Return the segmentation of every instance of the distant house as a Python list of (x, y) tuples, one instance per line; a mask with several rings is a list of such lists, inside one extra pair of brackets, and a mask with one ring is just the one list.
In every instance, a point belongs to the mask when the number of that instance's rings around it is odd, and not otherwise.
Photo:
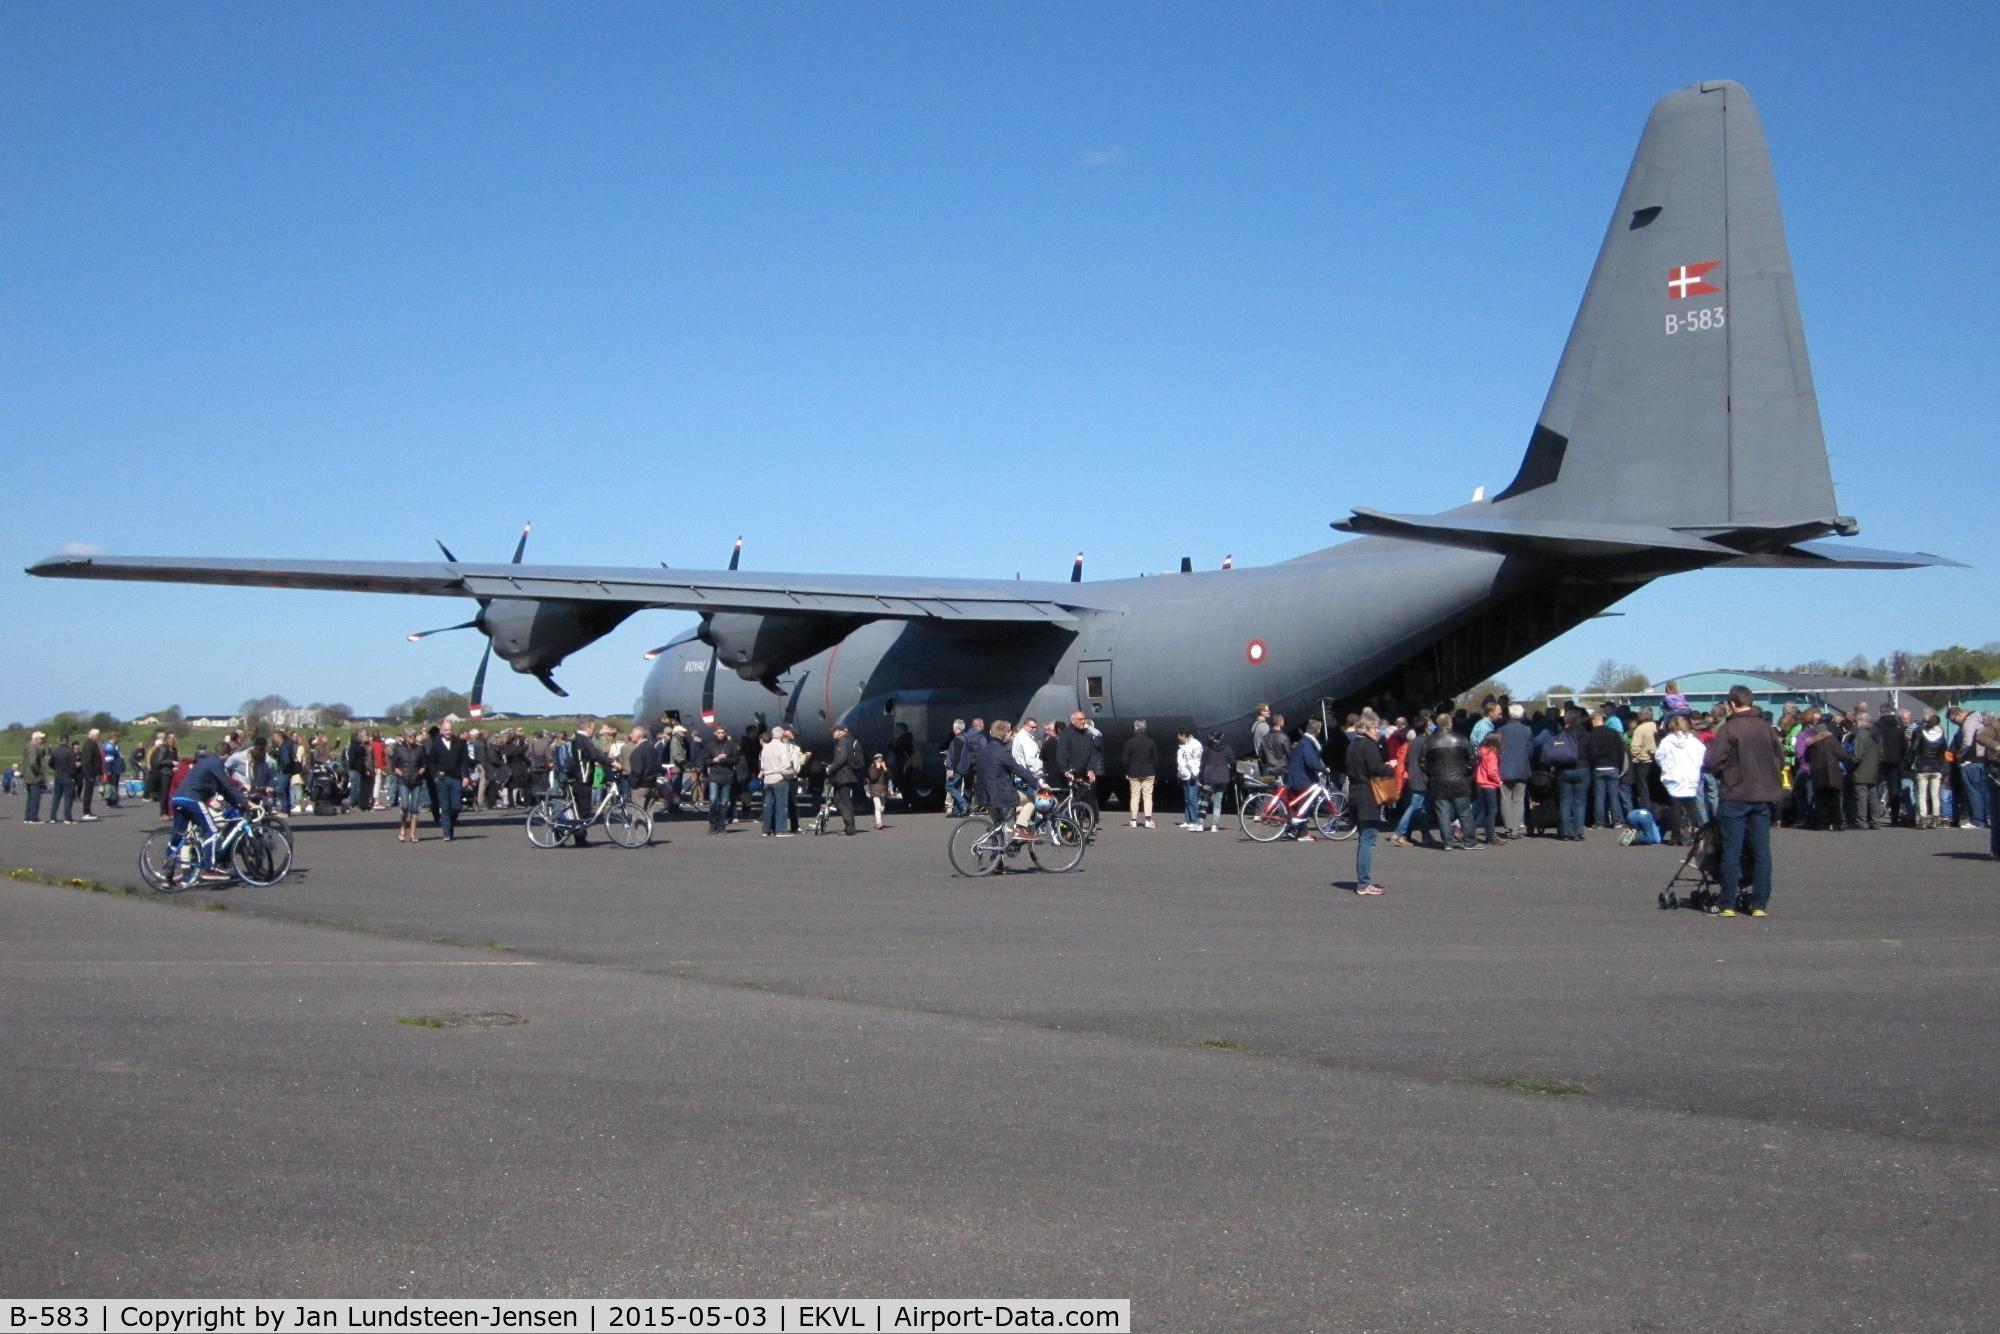
[(224, 715), (218, 714), (202, 714), (184, 715), (184, 722), (188, 727), (202, 729), (224, 729), (240, 727), (245, 722), (241, 714)]
[[(1776, 712), (1788, 704), (1850, 712), (1864, 700), (1877, 710), (1885, 699), (1894, 700), (1908, 689), (1888, 686), (1867, 679), (1843, 675), (1721, 669), (1688, 672), (1672, 678), (1695, 709), (1705, 712), (1721, 702), (1735, 684), (1747, 685), (1754, 692), (1758, 705)], [(1660, 681), (1646, 692), (1628, 697), (1632, 706), (1662, 707), (1667, 681)]]

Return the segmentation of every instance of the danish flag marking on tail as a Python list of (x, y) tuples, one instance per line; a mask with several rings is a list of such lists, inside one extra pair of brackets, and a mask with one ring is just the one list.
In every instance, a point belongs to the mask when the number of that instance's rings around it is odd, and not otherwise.
[(1712, 260), (1690, 265), (1684, 265), (1668, 270), (1667, 293), (1670, 300), (1677, 300), (1692, 296), (1720, 293), (1720, 288), (1703, 280), (1703, 276), (1719, 266), (1721, 261)]

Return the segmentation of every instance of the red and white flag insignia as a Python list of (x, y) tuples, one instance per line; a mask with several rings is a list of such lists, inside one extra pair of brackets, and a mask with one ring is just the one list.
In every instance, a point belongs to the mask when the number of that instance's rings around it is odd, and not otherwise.
[(1690, 265), (1683, 265), (1668, 271), (1667, 292), (1669, 299), (1677, 300), (1691, 296), (1715, 294), (1721, 291), (1719, 287), (1702, 280), (1703, 276), (1719, 266), (1721, 261), (1712, 260)]

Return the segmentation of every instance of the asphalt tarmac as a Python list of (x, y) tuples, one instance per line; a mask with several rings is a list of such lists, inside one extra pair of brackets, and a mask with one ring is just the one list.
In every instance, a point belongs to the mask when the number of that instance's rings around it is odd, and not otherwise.
[[(1987, 1329), (2000, 1298), (2000, 949), (2000, 873), (1979, 832), (1779, 833), (1773, 916), (1729, 921), (1655, 906), (1677, 850), (1536, 841), (1466, 854), (1383, 849), (1378, 900), (1351, 895), (1352, 844), (1255, 845), (1237, 835), (1126, 829), (1116, 814), (1077, 874), (953, 879), (941, 816), (900, 816), (885, 833), (773, 840), (673, 823), (651, 849), (532, 850), (514, 820), (478, 818), (455, 841), (400, 845), (386, 817), (300, 818), (298, 871), (280, 887), (138, 897), (0, 880), (0, 1290), (9, 1295), (1124, 1296), (1147, 1330)], [(89, 826), (21, 826), (18, 800), (0, 812), (0, 866), (127, 884), (151, 813), (129, 807)]]

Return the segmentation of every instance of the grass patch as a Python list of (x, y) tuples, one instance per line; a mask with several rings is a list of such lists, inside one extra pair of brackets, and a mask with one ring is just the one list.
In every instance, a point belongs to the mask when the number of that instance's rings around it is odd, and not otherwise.
[(489, 940), (481, 943), (480, 948), (496, 952), (511, 953), (519, 953), (518, 947), (496, 940)]
[(1204, 1050), (1230, 1052), (1240, 1052), (1244, 1050), (1242, 1045), (1238, 1040), (1227, 1038), (1205, 1038), (1198, 1041), (1195, 1045)]
[(1490, 1078), (1483, 1081), (1487, 1086), (1521, 1092), (1561, 1096), (1589, 1096), (1592, 1091), (1587, 1086), (1565, 1081), (1529, 1077), (1508, 1076)]
[(229, 911), (229, 905), (223, 902), (211, 900), (203, 904), (203, 910), (213, 912), (224, 912)]
[(397, 1017), (396, 1022), (402, 1025), (420, 1028), (441, 1029), (447, 1026), (447, 1021), (441, 1017), (433, 1016), (418, 1016), (405, 1015)]

